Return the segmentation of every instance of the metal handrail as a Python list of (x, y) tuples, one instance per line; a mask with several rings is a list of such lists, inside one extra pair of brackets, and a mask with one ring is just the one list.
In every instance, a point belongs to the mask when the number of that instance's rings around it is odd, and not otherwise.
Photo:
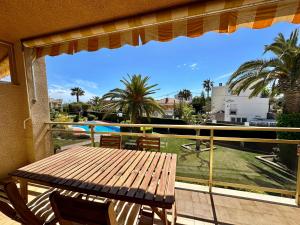
[[(179, 125), (157, 124), (136, 124), (114, 123), (102, 124), (104, 123), (76, 122), (48, 122), (50, 132), (57, 131), (62, 132), (83, 133), (90, 134), (92, 145), (95, 146), (95, 134), (108, 134), (126, 136), (144, 136), (153, 137), (176, 138), (202, 140), (206, 140), (210, 142), (209, 169), (209, 179), (205, 181), (209, 187), (209, 191), (211, 192), (213, 186), (218, 186), (222, 185), (227, 187), (238, 188), (249, 190), (253, 190), (277, 193), (285, 195), (295, 196), (297, 204), (300, 205), (300, 158), (298, 153), (298, 161), (297, 182), (296, 191), (263, 187), (257, 187), (248, 185), (214, 181), (213, 178), (214, 141), (222, 141), (245, 142), (275, 143), (298, 144), (300, 150), (300, 140), (275, 139), (255, 138), (224, 137), (218, 136), (214, 136), (214, 131), (219, 130), (230, 131), (228, 130), (237, 131), (262, 131), (285, 132), (300, 132), (300, 128), (288, 127), (270, 127), (236, 126), (224, 126), (202, 125)], [(99, 126), (113, 126), (133, 128), (143, 128), (147, 127), (156, 128), (179, 129), (197, 130), (196, 135), (157, 134), (146, 133), (144, 128), (143, 133), (121, 132), (95, 132), (95, 127)], [(75, 131), (67, 129), (52, 128), (52, 125), (61, 125), (66, 126), (68, 125), (89, 126), (90, 131)], [(186, 178), (186, 181), (190, 182), (193, 181), (197, 183), (203, 183), (203, 180), (194, 178)], [(210, 130), (209, 136), (203, 136), (199, 135), (199, 130)], [(183, 180), (184, 178), (180, 176), (179, 180)]]

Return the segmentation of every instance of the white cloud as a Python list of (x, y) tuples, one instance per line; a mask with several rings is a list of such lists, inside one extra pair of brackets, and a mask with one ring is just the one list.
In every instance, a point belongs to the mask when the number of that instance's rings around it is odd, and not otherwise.
[(196, 63), (192, 63), (194, 64), (190, 64), (189, 66), (191, 70), (198, 70), (199, 68), (198, 69), (198, 64)]
[(186, 67), (190, 68), (192, 70), (199, 70), (198, 63), (185, 63), (183, 64), (177, 65), (177, 68), (181, 68)]
[(98, 84), (95, 82), (90, 81), (86, 80), (78, 79), (74, 81), (75, 83), (84, 87), (91, 88), (95, 89), (98, 88)]
[(227, 78), (231, 76), (233, 72), (230, 72), (219, 76), (214, 79), (215, 81), (224, 80), (222, 79)]
[[(71, 92), (70, 90), (74, 85), (73, 86), (70, 84), (64, 85), (50, 84), (48, 90), (49, 97), (56, 99), (63, 99), (64, 102), (72, 102), (76, 101), (76, 97), (75, 96), (71, 96)], [(86, 102), (87, 101), (94, 96), (98, 96), (97, 95), (96, 93), (93, 93), (87, 90), (84, 90), (85, 92), (84, 96), (80, 96), (80, 101)]]

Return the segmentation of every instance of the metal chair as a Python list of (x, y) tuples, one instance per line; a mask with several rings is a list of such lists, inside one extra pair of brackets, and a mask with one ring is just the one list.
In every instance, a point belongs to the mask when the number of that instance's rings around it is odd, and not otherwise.
[(101, 135), (100, 140), (100, 147), (111, 148), (121, 149), (121, 145), (122, 139), (121, 141), (121, 136), (109, 135)]
[(137, 149), (140, 150), (151, 150), (160, 151), (160, 138), (152, 137), (139, 137), (137, 140)]
[(137, 224), (140, 210), (141, 206), (137, 204), (119, 201), (115, 201), (107, 200), (103, 202), (97, 202), (97, 198), (90, 200), (69, 197), (67, 196), (63, 196), (58, 192), (53, 192), (50, 196), (50, 200), (55, 216), (60, 224), (61, 225), (77, 225), (81, 224), (88, 225), (130, 225)]

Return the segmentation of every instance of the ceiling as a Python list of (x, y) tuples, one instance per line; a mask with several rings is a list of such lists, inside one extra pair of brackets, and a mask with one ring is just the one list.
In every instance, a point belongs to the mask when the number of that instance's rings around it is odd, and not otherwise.
[(135, 15), (159, 10), (196, 1), (194, 0), (111, 0), (32, 0), (28, 1), (10, 0), (4, 0), (0, 2), (0, 40), (11, 42), (15, 42), (21, 39), (25, 39), (76, 28), (93, 24), (100, 23), (123, 18)]

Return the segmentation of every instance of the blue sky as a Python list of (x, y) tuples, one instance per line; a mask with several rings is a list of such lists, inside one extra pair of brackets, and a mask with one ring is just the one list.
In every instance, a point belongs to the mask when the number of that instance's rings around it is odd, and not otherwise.
[(150, 84), (157, 83), (160, 89), (153, 97), (157, 98), (172, 97), (181, 89), (188, 89), (192, 91), (193, 95), (199, 95), (202, 90), (202, 81), (211, 78), (217, 86), (220, 82), (225, 83), (230, 75), (234, 71), (245, 61), (263, 57), (270, 57), (267, 55), (263, 55), (263, 49), (265, 44), (271, 43), (278, 33), (281, 32), (287, 36), (293, 30), (300, 26), (286, 23), (279, 23), (269, 28), (258, 30), (254, 30), (243, 28), (232, 34), (220, 34), (211, 32), (197, 38), (192, 38), (181, 37), (169, 42), (157, 42), (153, 41), (143, 46), (134, 47), (128, 46), (113, 50), (109, 49), (101, 49), (95, 52), (81, 52), (74, 55), (65, 55), (54, 57), (47, 57), (46, 60), (49, 95), (54, 98), (63, 98), (65, 102), (75, 101), (74, 97), (70, 95), (70, 88), (78, 86), (85, 90), (86, 94), (81, 100), (86, 101), (93, 96), (100, 96), (112, 89), (118, 87), (122, 87), (120, 80), (128, 74), (140, 74), (150, 76)]

